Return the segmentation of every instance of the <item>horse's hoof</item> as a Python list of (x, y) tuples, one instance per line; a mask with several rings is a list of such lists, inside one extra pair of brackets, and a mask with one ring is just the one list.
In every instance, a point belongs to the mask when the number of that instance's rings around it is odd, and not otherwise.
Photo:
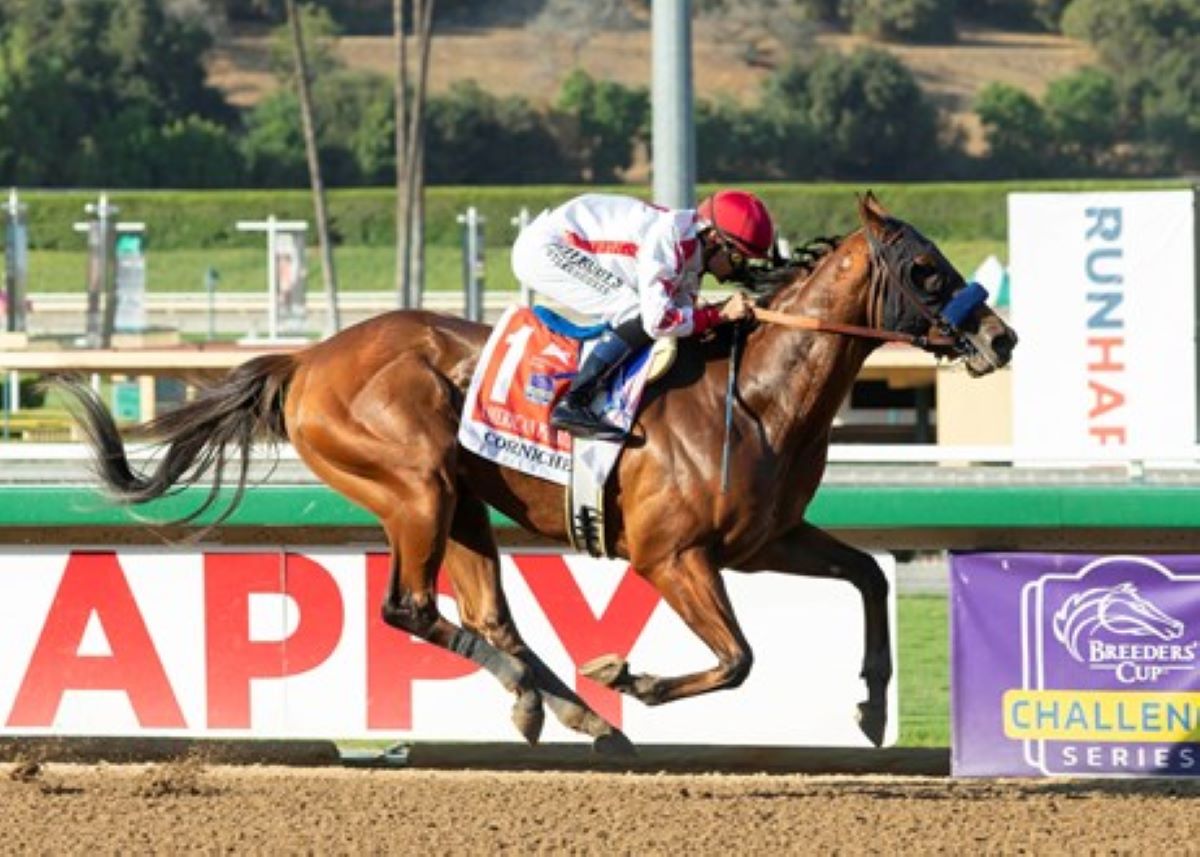
[(520, 733), (530, 745), (536, 745), (539, 741), (544, 722), (544, 712), (541, 695), (537, 690), (528, 690), (521, 693), (514, 704), (512, 711), (512, 720)]
[(608, 758), (629, 758), (636, 757), (637, 753), (633, 744), (620, 730), (614, 729), (610, 732), (596, 737), (593, 743), (593, 751), (599, 755)]
[(607, 687), (614, 687), (621, 681), (629, 677), (628, 663), (622, 658), (614, 654), (607, 654), (594, 659), (581, 666), (579, 670), (580, 674)]
[(887, 716), (886, 705), (865, 702), (858, 705), (858, 720), (860, 728), (875, 747), (880, 747), (884, 739), (887, 722)]

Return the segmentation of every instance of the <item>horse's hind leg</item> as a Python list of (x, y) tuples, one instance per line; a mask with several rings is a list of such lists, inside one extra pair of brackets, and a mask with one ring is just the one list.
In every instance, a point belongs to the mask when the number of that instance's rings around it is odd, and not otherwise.
[[(530, 668), (518, 658), (497, 649), (472, 630), (460, 628), (442, 616), (437, 607), (436, 584), (457, 499), (454, 484), (456, 446), (453, 416), (437, 379), (430, 373), (409, 366), (380, 373), (359, 389), (365, 400), (389, 403), (408, 401), (413, 412), (390, 405), (340, 413), (321, 388), (294, 390), (289, 399), (289, 429), (293, 445), (313, 471), (335, 489), (372, 512), (381, 521), (389, 542), (392, 566), (381, 616), (390, 625), (473, 661), (493, 674), (504, 687), (518, 696), (513, 718), (526, 740), (535, 744), (541, 733), (540, 703)], [(302, 376), (293, 386), (300, 387), (305, 380)]]
[[(533, 682), (556, 717), (568, 728), (592, 736), (596, 751), (610, 755), (631, 752), (632, 748), (625, 736), (591, 709), (547, 667), (538, 655), (524, 643), (514, 623), (501, 585), (499, 556), (486, 505), (476, 498), (460, 493), (455, 510), (445, 557), (445, 567), (453, 582), (462, 623), (498, 649), (521, 659), (533, 672)], [(536, 716), (542, 716), (539, 705)]]

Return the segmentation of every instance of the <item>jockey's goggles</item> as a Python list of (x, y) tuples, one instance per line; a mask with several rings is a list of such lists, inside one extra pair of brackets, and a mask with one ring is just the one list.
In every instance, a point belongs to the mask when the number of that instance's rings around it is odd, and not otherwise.
[(722, 241), (720, 247), (724, 251), (732, 269), (736, 273), (741, 273), (745, 271), (748, 259), (746, 255), (729, 241)]
[(724, 252), (733, 272), (737, 274), (743, 273), (746, 269), (748, 258), (747, 254), (738, 248), (735, 242), (715, 223), (709, 223), (714, 243), (718, 251)]

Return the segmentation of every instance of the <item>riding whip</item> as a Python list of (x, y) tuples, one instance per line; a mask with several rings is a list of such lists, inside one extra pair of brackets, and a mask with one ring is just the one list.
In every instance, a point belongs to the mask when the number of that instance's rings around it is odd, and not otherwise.
[(723, 494), (727, 492), (729, 481), (729, 464), (733, 407), (736, 391), (736, 376), (742, 330), (742, 322), (735, 322), (733, 331), (726, 396), (725, 409), (724, 441), (722, 453), (721, 480), (721, 490)]

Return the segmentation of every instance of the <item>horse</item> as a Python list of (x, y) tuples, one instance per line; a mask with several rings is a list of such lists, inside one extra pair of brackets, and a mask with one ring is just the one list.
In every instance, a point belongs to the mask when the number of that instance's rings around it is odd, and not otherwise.
[[(606, 489), (604, 510), (609, 553), (627, 559), (711, 651), (717, 664), (678, 676), (637, 673), (619, 655), (606, 655), (580, 667), (580, 674), (652, 706), (741, 685), (752, 670), (753, 656), (722, 581), (721, 569), (841, 579), (861, 594), (865, 619), (862, 670), (868, 698), (858, 706), (859, 726), (874, 745), (881, 746), (886, 725), (886, 690), (892, 677), (886, 579), (872, 557), (808, 523), (805, 513), (823, 477), (833, 421), (867, 356), (885, 339), (904, 339), (983, 376), (1009, 363), (1018, 336), (986, 303), (975, 303), (965, 317), (950, 323), (942, 312), (969, 287), (932, 241), (892, 215), (869, 192), (858, 200), (859, 229), (745, 279), (762, 319), (683, 340), (669, 372), (646, 391), (635, 426)], [(633, 753), (630, 739), (585, 704), (522, 640), (501, 587), (498, 545), (489, 520), (489, 505), (532, 533), (565, 543), (568, 539), (563, 486), (501, 467), (462, 449), (456, 439), (465, 393), (490, 330), (486, 325), (426, 311), (397, 310), (374, 317), (298, 351), (252, 358), (176, 409), (135, 427), (128, 437), (154, 439), (161, 455), (139, 473), (127, 459), (124, 439), (103, 401), (80, 378), (59, 378), (94, 455), (99, 478), (110, 495), (123, 503), (140, 504), (210, 477), (204, 509), (215, 503), (226, 463), (239, 460), (235, 491), (219, 523), (240, 501), (256, 439), (287, 440), (316, 476), (379, 519), (390, 551), (390, 575), (381, 615), (386, 624), (472, 660), (515, 696), (511, 718), (525, 741), (538, 743), (546, 707), (566, 726), (592, 738), (597, 753)], [(460, 622), (452, 623), (437, 609), (436, 580), (443, 569), (453, 584)], [(767, 322), (767, 318), (800, 320), (797, 327)]]

